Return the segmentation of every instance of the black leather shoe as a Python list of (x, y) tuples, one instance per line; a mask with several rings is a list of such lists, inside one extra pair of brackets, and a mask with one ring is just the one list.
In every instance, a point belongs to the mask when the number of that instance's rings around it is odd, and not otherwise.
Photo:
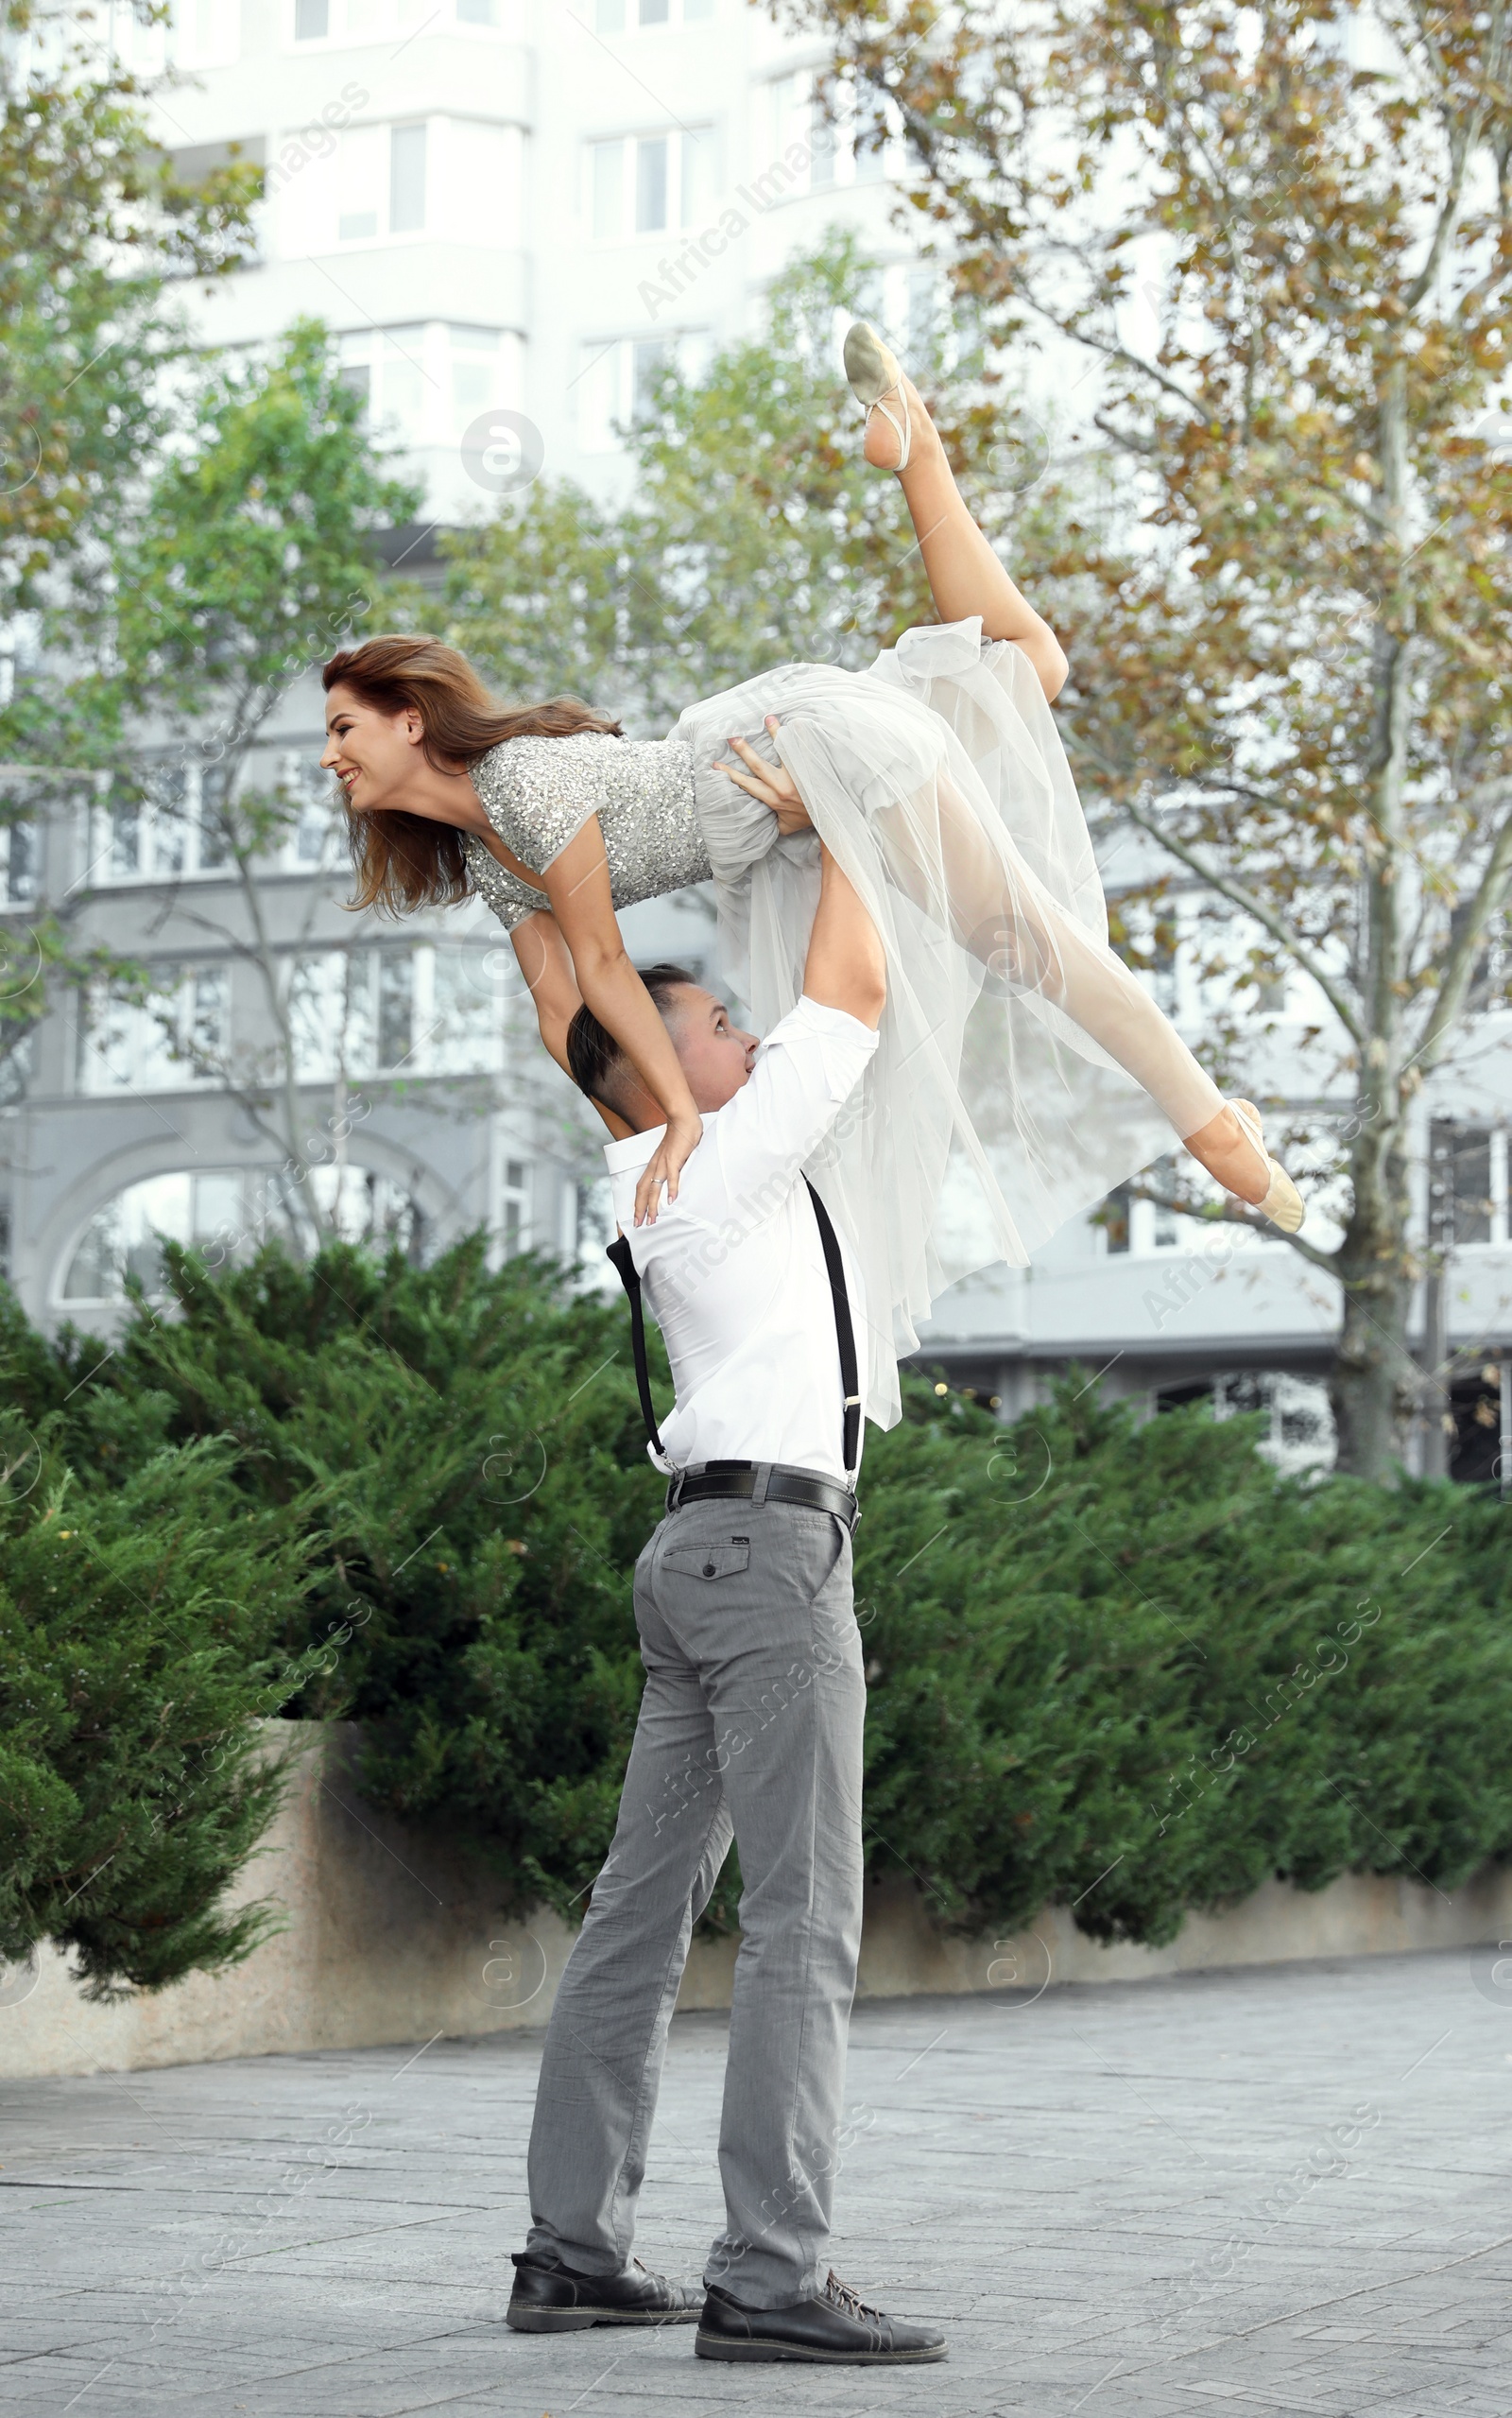
[(505, 2321), (514, 2330), (547, 2332), (581, 2330), (597, 2325), (674, 2325), (694, 2323), (699, 2316), (700, 2291), (648, 2271), (637, 2258), (615, 2275), (590, 2275), (570, 2269), (561, 2262), (527, 2253), (510, 2254), (517, 2272)]
[(930, 2362), (947, 2357), (946, 2340), (937, 2332), (896, 2320), (868, 2306), (831, 2271), (822, 2293), (771, 2310), (747, 2307), (719, 2287), (710, 2287), (695, 2341), (696, 2355), (706, 2358), (754, 2362), (785, 2360), (871, 2365)]

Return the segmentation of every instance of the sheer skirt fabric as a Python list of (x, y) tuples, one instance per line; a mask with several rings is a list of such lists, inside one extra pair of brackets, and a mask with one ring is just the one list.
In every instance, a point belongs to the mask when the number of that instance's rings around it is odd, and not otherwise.
[[(1108, 942), (1105, 902), (1080, 803), (1039, 678), (1017, 646), (984, 641), (977, 621), (911, 630), (866, 673), (788, 665), (689, 709), (672, 735), (692, 746), (696, 803), (713, 872), (725, 958), (761, 1031), (796, 1004), (819, 884), (815, 836), (779, 839), (771, 814), (713, 768), (735, 734), (791, 769), (816, 828), (864, 899), (886, 947), (889, 992), (878, 1048), (861, 1086), (808, 1170), (853, 1242), (865, 1283), (867, 1413), (885, 1427), (899, 1417), (898, 1356), (918, 1347), (918, 1326), (948, 1286), (1000, 1259), (1020, 1266), (1055, 1230), (1219, 1113), (1222, 1096)], [(768, 713), (781, 719), (775, 746), (763, 722)]]

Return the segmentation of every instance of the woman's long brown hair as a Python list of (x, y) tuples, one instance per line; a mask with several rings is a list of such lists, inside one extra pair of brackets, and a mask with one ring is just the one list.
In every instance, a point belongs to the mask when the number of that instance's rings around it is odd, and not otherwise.
[[(322, 687), (347, 686), (371, 709), (394, 716), (411, 707), (422, 717), (424, 756), (435, 769), (460, 773), (495, 745), (517, 736), (562, 736), (585, 732), (620, 735), (622, 725), (570, 696), (560, 696), (537, 705), (505, 706), (490, 695), (462, 653), (427, 635), (380, 635), (336, 654), (322, 667)], [(469, 894), (464, 834), (460, 828), (398, 809), (357, 813), (347, 807), (348, 830), (357, 889), (351, 905), (399, 916), (423, 906), (457, 903)]]

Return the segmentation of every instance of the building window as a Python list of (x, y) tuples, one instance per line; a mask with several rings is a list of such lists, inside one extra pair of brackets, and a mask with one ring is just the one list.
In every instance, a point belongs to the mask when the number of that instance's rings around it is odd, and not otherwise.
[(505, 331), (479, 325), (432, 322), (351, 332), (338, 339), (342, 381), (360, 396), (369, 430), (411, 447), (422, 444), (454, 444), (483, 413), (512, 401), (516, 339)]
[(382, 232), (391, 234), (422, 232), (426, 222), (426, 165), (427, 128), (423, 122), (385, 127), (371, 126), (346, 129), (341, 137), (337, 188), (336, 233), (340, 243), (374, 240)]
[(669, 137), (642, 138), (634, 146), (636, 181), (634, 228), (637, 233), (662, 232), (668, 228), (669, 174), (668, 169)]
[(819, 95), (819, 77), (811, 70), (776, 78), (769, 87), (769, 159), (765, 167), (750, 180), (750, 189), (763, 208), (778, 200), (885, 179), (890, 170), (886, 147), (866, 141), (851, 92), (843, 83), (834, 89), (833, 110), (826, 108)]
[(181, 66), (207, 67), (234, 63), (240, 52), (240, 0), (181, 0), (176, 17), (173, 49), (176, 63)]
[(93, 984), (83, 993), (77, 1032), (76, 1083), (80, 1094), (98, 1097), (120, 1091), (149, 1092), (182, 1089), (224, 1080), (230, 1060), (230, 999), (228, 971), (223, 965), (154, 969), (154, 989), (146, 999), (126, 997), (107, 984)]
[(1431, 1247), (1440, 1250), (1505, 1241), (1507, 1235), (1507, 1153), (1505, 1131), (1462, 1125), (1451, 1120), (1434, 1119), (1430, 1129), (1429, 1190), (1429, 1236)]
[[(168, 1171), (129, 1186), (94, 1215), (70, 1257), (60, 1293), (63, 1303), (119, 1300), (130, 1276), (153, 1295), (163, 1288), (162, 1241), (167, 1240), (203, 1252), (213, 1269), (247, 1257), (272, 1235), (287, 1235), (290, 1221), (285, 1183), (277, 1168)], [(419, 1203), (391, 1179), (356, 1165), (309, 1168), (304, 1179), (309, 1204), (320, 1225), (344, 1239), (384, 1249), (396, 1243), (414, 1253), (423, 1226)]]
[[(1153, 1246), (1156, 1250), (1176, 1248), (1179, 1240), (1177, 1213), (1162, 1203), (1153, 1202), (1152, 1235)], [(1168, 1155), (1155, 1163), (1149, 1172), (1161, 1188), (1174, 1186), (1177, 1176), (1176, 1158)]]
[[(382, 40), (433, 24), (443, 11), (420, 0), (293, 0), (293, 37), (296, 43), (335, 39), (350, 43)], [(461, 24), (495, 29), (500, 25), (507, 0), (442, 0), (442, 7)]]
[[(288, 1000), (296, 1078), (301, 1082), (347, 1079), (380, 1071), (377, 951), (369, 950), (335, 951), (301, 957), (294, 968)], [(411, 1045), (407, 1026), (402, 1038), (396, 1031), (392, 976), (387, 989), (387, 1040), (404, 1057)]]
[(290, 995), (296, 1075), (302, 1083), (397, 1074), (430, 1077), (496, 1071), (503, 1065), (504, 995), (493, 977), (494, 950), (423, 944), (414, 948), (366, 948), (326, 951), (298, 959)]
[(1153, 1406), (1158, 1414), (1182, 1408), (1198, 1402), (1210, 1402), (1214, 1420), (1263, 1414), (1266, 1424), (1257, 1449), (1285, 1476), (1331, 1468), (1336, 1454), (1336, 1440), (1326, 1383), (1321, 1380), (1282, 1372), (1241, 1371), (1156, 1388)]
[(340, 338), (341, 379), (363, 402), (367, 424), (373, 433), (413, 445), (424, 440), (428, 417), (429, 390), (437, 383), (425, 365), (425, 326), (413, 324), (352, 334)]
[(429, 958), (429, 993), (416, 1052), (430, 1075), (461, 1075), (496, 1070), (503, 1065), (506, 993), (497, 949), (438, 944), (422, 955), (420, 988), (424, 994), (425, 957)]
[(383, 184), (387, 150), (385, 130), (374, 126), (345, 130), (339, 150), (337, 236), (343, 242), (376, 238), (384, 204)]
[[(1139, 1259), (1153, 1252), (1191, 1248), (1196, 1237), (1194, 1230), (1179, 1213), (1135, 1192), (1130, 1185), (1123, 1185), (1109, 1194), (1092, 1221), (1104, 1235), (1104, 1255), (1126, 1255)], [(1180, 1161), (1173, 1154), (1155, 1163), (1146, 1172), (1156, 1185), (1168, 1191), (1178, 1187)]]
[(408, 950), (387, 949), (363, 953), (375, 973), (376, 1014), (376, 1068), (380, 1070), (403, 1070), (411, 1059), (415, 1045), (414, 955)]
[(15, 1105), (26, 1097), (33, 1079), (37, 1032), (34, 1024), (18, 1032), (12, 1020), (7, 1036), (0, 1038), (0, 1108)]
[(579, 448), (586, 453), (606, 453), (620, 448), (627, 429), (653, 415), (659, 379), (671, 367), (691, 382), (703, 373), (711, 353), (711, 337), (707, 330), (687, 330), (672, 336), (651, 338), (621, 338), (584, 345), (582, 365), (576, 383)]
[(20, 819), (9, 823), (0, 823), (0, 907), (18, 907), (30, 905), (37, 896), (41, 859), (42, 831), (37, 823)]
[(506, 1160), (501, 1196), (501, 1235), (506, 1256), (511, 1256), (528, 1246), (530, 1224), (529, 1168), (525, 1162), (512, 1158)]
[(279, 769), (279, 797), (292, 816), (284, 840), (283, 860), (285, 870), (311, 872), (335, 865), (345, 836), (336, 784), (316, 755), (288, 752), (283, 756)]
[(599, 34), (617, 34), (631, 30), (650, 29), (668, 26), (709, 22), (714, 14), (714, 0), (595, 0), (594, 24)]
[(142, 768), (135, 780), (121, 779), (95, 803), (91, 816), (90, 859), (85, 877), (100, 887), (119, 883), (165, 881), (223, 871), (230, 860), (225, 829), (213, 796), (208, 794), (201, 766), (167, 763)]
[(610, 243), (693, 229), (707, 216), (718, 189), (716, 139), (713, 126), (599, 140), (589, 144), (589, 211), (593, 241)]
[(427, 130), (423, 123), (392, 127), (390, 130), (389, 232), (393, 233), (420, 232), (425, 226), (426, 164)]
[(453, 433), (459, 438), (478, 417), (502, 402), (501, 382), (503, 349), (499, 329), (453, 323), (445, 330), (450, 370)]

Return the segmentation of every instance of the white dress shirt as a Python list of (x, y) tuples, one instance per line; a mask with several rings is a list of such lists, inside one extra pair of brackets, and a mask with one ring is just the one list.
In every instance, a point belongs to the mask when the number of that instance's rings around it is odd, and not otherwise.
[[(663, 1201), (654, 1225), (634, 1226), (635, 1185), (666, 1129), (662, 1126), (605, 1146), (616, 1218), (629, 1243), (646, 1302), (665, 1339), (676, 1390), (676, 1408), (660, 1425), (670, 1464), (680, 1469), (721, 1459), (786, 1463), (843, 1481), (843, 1399), (833, 1304), (812, 1200), (800, 1176), (803, 1164), (831, 1127), (878, 1045), (878, 1034), (843, 1011), (802, 998), (762, 1045), (748, 1081), (722, 1110), (703, 1114), (703, 1137), (683, 1167), (677, 1202)], [(864, 1311), (855, 1267), (842, 1235), (842, 1261), (855, 1332), (864, 1332)]]

